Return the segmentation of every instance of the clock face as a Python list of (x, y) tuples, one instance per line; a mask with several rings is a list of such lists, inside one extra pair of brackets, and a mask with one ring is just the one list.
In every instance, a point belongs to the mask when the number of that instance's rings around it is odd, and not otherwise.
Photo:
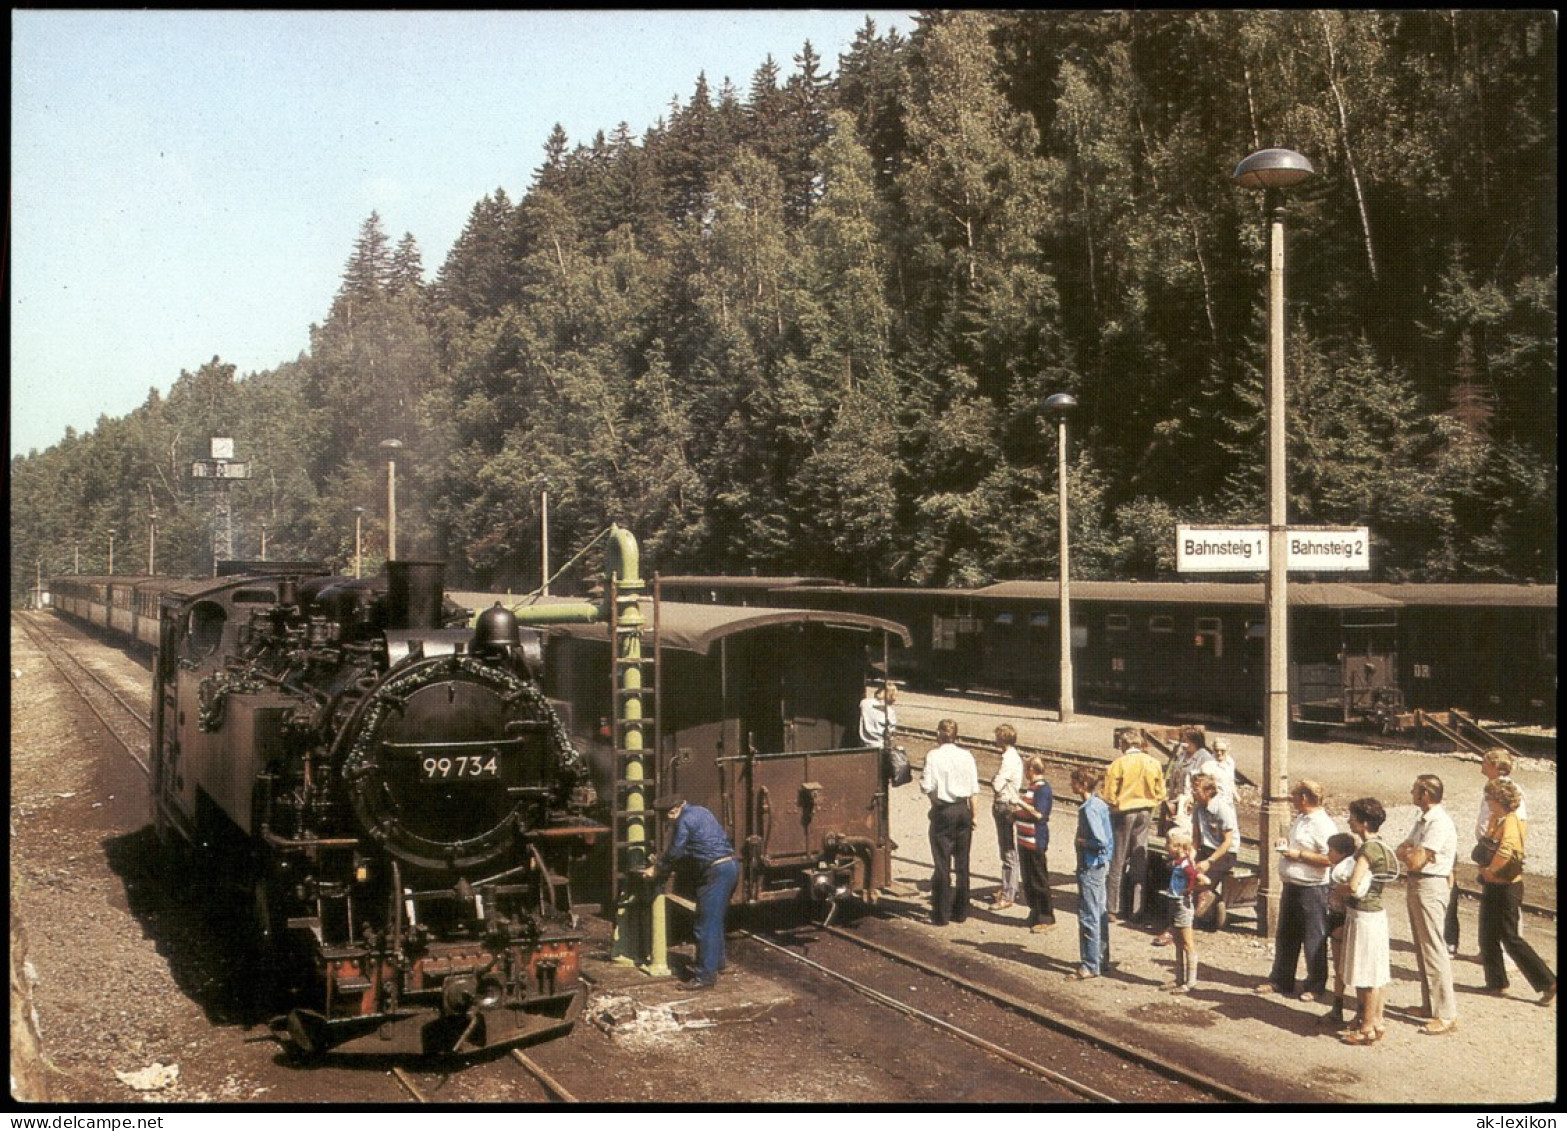
[(229, 437), (212, 437), (211, 442), (211, 459), (232, 459), (234, 455), (234, 440)]

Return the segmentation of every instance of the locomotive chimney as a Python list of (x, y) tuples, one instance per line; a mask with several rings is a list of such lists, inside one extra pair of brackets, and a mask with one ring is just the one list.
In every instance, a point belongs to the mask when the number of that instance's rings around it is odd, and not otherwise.
[(432, 629), (441, 627), (444, 590), (444, 562), (401, 559), (387, 562), (389, 628)]

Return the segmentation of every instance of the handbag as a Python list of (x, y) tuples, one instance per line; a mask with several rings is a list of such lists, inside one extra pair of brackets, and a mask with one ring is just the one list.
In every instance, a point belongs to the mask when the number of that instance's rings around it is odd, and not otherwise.
[[(1502, 857), (1501, 863), (1490, 870), (1495, 883), (1510, 883), (1522, 876), (1525, 860), (1522, 854), (1515, 856), (1510, 854)], [(1483, 869), (1489, 866), (1499, 850), (1499, 839), (1486, 836), (1482, 836), (1471, 853), (1471, 859)]]
[(912, 771), (906, 750), (901, 747), (894, 746), (890, 749), (889, 760), (890, 784), (895, 787), (907, 784), (912, 780)]

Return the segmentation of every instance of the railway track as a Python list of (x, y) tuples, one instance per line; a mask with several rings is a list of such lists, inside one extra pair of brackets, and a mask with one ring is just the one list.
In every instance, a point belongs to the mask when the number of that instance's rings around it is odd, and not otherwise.
[[(1160, 1102), (1190, 1102), (1263, 1103), (1264, 1099), (1119, 1041), (1104, 1032), (1047, 1013), (1034, 1004), (978, 982), (919, 957), (831, 926), (818, 928), (812, 944), (819, 947), (821, 934), (889, 960), (1000, 1011), (1004, 1044), (946, 1018), (819, 959), (808, 957), (785, 944), (749, 931), (743, 936), (894, 1012), (919, 1021), (1006, 1064), (1034, 1076), (1073, 1097), (1095, 1103), (1143, 1102), (1147, 1089), (1158, 1088)], [(1115, 1063), (1094, 1073), (1106, 1080), (1090, 1081), (1082, 1071), (1066, 1072), (1041, 1062), (1040, 1056), (1061, 1062), (1079, 1059), (1085, 1047), (1114, 1058)], [(1016, 1019), (1029, 1023), (1025, 1031), (1018, 1030)]]
[[(581, 1102), (547, 1071), (521, 1050), (512, 1048), (506, 1058), (497, 1058), (493, 1061), (494, 1071), (508, 1073), (500, 1084), (507, 1090), (507, 1103), (572, 1104)], [(468, 1065), (459, 1070), (442, 1072), (410, 1070), (396, 1065), (390, 1070), (391, 1076), (405, 1095), (417, 1104), (444, 1103), (453, 1098), (441, 1094), (459, 1078), (472, 1085), (474, 1073), (484, 1071), (485, 1066)], [(515, 1093), (509, 1084), (523, 1074), (528, 1087), (536, 1093), (535, 1097)], [(523, 1072), (506, 1071), (514, 1065), (521, 1068)], [(466, 1101), (466, 1096), (455, 1099)]]
[(151, 774), (144, 752), (152, 732), (146, 704), (132, 702), (78, 658), (66, 642), (26, 614), (13, 612), (13, 621), (51, 664), (110, 735), (145, 773)]

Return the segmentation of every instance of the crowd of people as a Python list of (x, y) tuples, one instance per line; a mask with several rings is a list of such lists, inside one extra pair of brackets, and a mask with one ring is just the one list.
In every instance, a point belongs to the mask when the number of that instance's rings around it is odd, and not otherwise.
[[(1325, 810), (1322, 784), (1302, 779), (1289, 792), (1293, 818), (1274, 850), (1282, 886), (1271, 970), (1255, 991), (1330, 1003), (1323, 1017), (1349, 1045), (1374, 1045), (1386, 1034), (1384, 994), (1391, 981), (1391, 937), (1384, 901), (1385, 886), (1402, 877), (1421, 988), (1424, 1035), (1451, 1034), (1459, 1027), (1451, 965), (1460, 945), (1453, 896), (1460, 846), (1457, 828), (1443, 806), (1444, 786), (1438, 775), (1422, 773), (1410, 788), (1418, 819), (1396, 847), (1383, 840), (1386, 807), (1372, 796), (1349, 802), (1346, 834)], [(1078, 897), (1079, 959), (1068, 980), (1092, 980), (1112, 971), (1112, 922), (1141, 923), (1155, 931), (1154, 945), (1173, 947), (1174, 977), (1163, 989), (1186, 994), (1198, 986), (1197, 927), (1217, 928), (1213, 911), (1219, 889), (1239, 858), (1235, 763), (1222, 739), (1209, 744), (1202, 728), (1185, 727), (1167, 761), (1148, 754), (1141, 729), (1126, 726), (1114, 732), (1115, 755), (1108, 765), (1074, 767), (1069, 783), (1079, 802), (1073, 848)], [(1508, 993), (1508, 956), (1545, 1006), (1556, 998), (1557, 978), (1519, 932), (1528, 821), (1508, 751), (1494, 748), (1481, 762), (1487, 783), (1470, 853), (1482, 887), (1478, 944), (1487, 993)], [(1016, 728), (1004, 723), (993, 732), (1001, 767), (991, 782), (993, 815), (1001, 862), (1001, 887), (989, 898), (992, 911), (1027, 903), (1026, 927), (1036, 933), (1055, 927), (1047, 859), (1053, 796), (1042, 759), (1018, 754)], [(973, 753), (958, 744), (957, 722), (943, 718), (919, 781), (929, 800), (929, 834), (934, 866), (930, 923), (938, 926), (965, 921), (970, 911), (969, 855), (981, 782)], [(1148, 850), (1155, 830), (1165, 840), (1163, 857)]]

